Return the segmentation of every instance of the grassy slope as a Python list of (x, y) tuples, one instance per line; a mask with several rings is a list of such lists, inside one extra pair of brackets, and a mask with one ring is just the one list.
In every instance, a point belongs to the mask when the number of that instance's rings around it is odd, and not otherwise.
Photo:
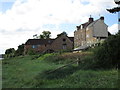
[[(3, 88), (36, 88), (34, 87), (51, 88), (57, 87), (66, 88), (104, 88), (116, 88), (117, 86), (118, 73), (117, 70), (101, 70), (97, 71), (93, 70), (80, 70), (76, 65), (72, 65), (59, 70), (55, 72), (49, 74), (44, 72), (51, 70), (52, 70), (65, 64), (63, 63), (56, 63), (50, 62), (50, 60), (55, 58), (55, 56), (47, 54), (37, 59), (32, 59), (31, 60), (32, 56), (19, 57), (8, 59), (10, 60), (5, 60), (1, 63), (3, 63), (2, 69), (3, 67)], [(49, 57), (52, 56), (54, 57)]]

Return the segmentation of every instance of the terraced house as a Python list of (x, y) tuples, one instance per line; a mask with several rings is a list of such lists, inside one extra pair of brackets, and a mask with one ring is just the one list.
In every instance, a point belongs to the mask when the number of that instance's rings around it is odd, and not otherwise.
[(72, 50), (73, 49), (74, 41), (74, 37), (69, 37), (66, 35), (61, 35), (56, 38), (54, 39), (30, 39), (25, 43), (24, 47), (24, 51), (25, 55), (30, 49), (31, 51), (31, 49), (37, 52), (42, 53), (48, 52), (48, 53), (61, 51), (62, 50), (66, 50), (64, 51), (68, 50)]
[(77, 29), (74, 33), (74, 45), (75, 49), (73, 50), (80, 50), (85, 49), (90, 46), (93, 45), (98, 42), (101, 41), (105, 40), (108, 36), (108, 27), (104, 22), (104, 18), (103, 16), (98, 19), (94, 21), (94, 18), (90, 17), (88, 21), (88, 22), (85, 23), (78, 26), (77, 25)]

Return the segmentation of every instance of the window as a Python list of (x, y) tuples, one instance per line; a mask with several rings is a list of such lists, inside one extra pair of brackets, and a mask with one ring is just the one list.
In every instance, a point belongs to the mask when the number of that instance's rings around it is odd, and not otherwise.
[(48, 42), (49, 43), (51, 43), (50, 39)]
[(86, 37), (89, 38), (89, 35), (87, 33)]
[(63, 39), (64, 43), (66, 40), (64, 37)]
[(83, 25), (81, 25), (81, 29), (83, 29)]
[(35, 45), (32, 45), (32, 48), (37, 48), (39, 46)]
[(63, 44), (63, 49), (66, 49), (67, 44)]
[(88, 31), (89, 30), (88, 26), (86, 30)]

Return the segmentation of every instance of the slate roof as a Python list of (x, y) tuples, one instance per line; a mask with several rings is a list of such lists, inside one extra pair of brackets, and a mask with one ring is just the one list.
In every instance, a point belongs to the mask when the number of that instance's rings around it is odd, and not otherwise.
[(84, 50), (89, 48), (91, 46), (95, 44), (96, 43), (89, 44), (91, 43), (88, 43), (82, 46), (80, 46), (74, 49), (74, 51)]
[[(26, 41), (28, 42), (25, 43), (25, 45), (42, 45), (47, 44), (45, 45), (52, 44), (55, 39), (30, 39)], [(73, 42), (74, 42), (74, 37), (67, 37)]]
[(99, 19), (94, 21), (93, 22), (88, 24), (87, 27), (90, 27), (94, 25)]
[(74, 42), (74, 37), (67, 37), (73, 42)]
[(95, 23), (93, 22), (95, 21), (91, 22), (88, 21), (88, 22), (82, 24), (78, 26), (77, 27), (78, 31), (79, 30), (81, 25), (84, 27), (82, 28), (87, 28), (91, 23)]
[(83, 28), (85, 28), (92, 22), (87, 22), (81, 25), (83, 25)]
[(41, 45), (46, 44), (50, 44), (56, 39), (30, 39), (24, 44), (27, 45)]

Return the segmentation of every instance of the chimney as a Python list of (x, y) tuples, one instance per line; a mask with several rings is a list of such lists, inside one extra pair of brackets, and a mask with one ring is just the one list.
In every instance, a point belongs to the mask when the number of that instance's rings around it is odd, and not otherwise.
[(95, 20), (91, 17), (90, 16), (89, 21), (90, 23), (94, 21)]
[(102, 20), (104, 20), (104, 17), (102, 16), (99, 18)]

